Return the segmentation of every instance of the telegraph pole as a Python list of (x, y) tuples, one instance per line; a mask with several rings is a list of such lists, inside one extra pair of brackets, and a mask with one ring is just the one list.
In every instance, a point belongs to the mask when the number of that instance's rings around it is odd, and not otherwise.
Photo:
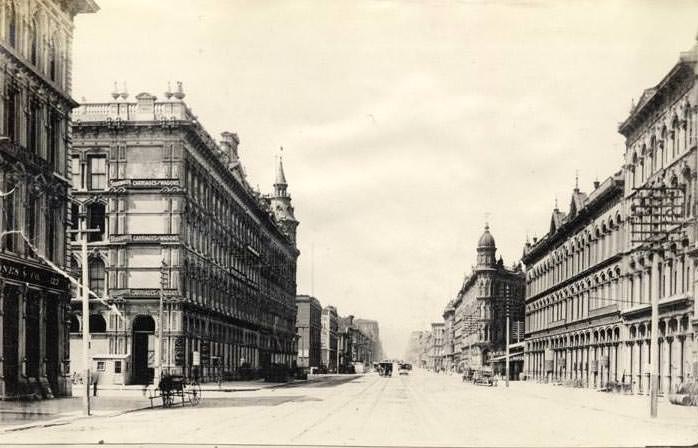
[(506, 353), (505, 358), (506, 368), (505, 372), (506, 375), (505, 384), (508, 389), (509, 386), (509, 379), (510, 369), (509, 362), (510, 364), (509, 353), (510, 327), (510, 302), (509, 285), (507, 285), (506, 288), (505, 304), (506, 322)]
[(81, 245), (81, 257), (82, 261), (81, 266), (81, 280), (80, 295), (82, 303), (82, 347), (83, 369), (84, 392), (83, 403), (83, 414), (89, 416), (90, 414), (90, 378), (91, 374), (89, 353), (90, 345), (89, 310), (88, 262), (87, 247), (87, 237), (88, 233), (99, 233), (103, 231), (99, 229), (87, 229), (86, 217), (82, 217), (79, 230), (72, 230), (68, 233), (76, 233), (80, 239)]

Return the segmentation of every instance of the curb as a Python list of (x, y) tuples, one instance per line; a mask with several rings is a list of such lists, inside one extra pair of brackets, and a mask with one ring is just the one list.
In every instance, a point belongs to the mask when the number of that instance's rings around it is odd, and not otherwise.
[(54, 419), (40, 422), (26, 424), (26, 425), (13, 426), (0, 429), (0, 434), (14, 432), (38, 428), (43, 428), (66, 425), (82, 419), (85, 419), (95, 417), (106, 417), (106, 418), (118, 416), (133, 412), (150, 409), (160, 408), (162, 406), (155, 406), (151, 408), (150, 406), (144, 406), (144, 407), (122, 410), (112, 411), (104, 414), (87, 416), (81, 415), (68, 415)]

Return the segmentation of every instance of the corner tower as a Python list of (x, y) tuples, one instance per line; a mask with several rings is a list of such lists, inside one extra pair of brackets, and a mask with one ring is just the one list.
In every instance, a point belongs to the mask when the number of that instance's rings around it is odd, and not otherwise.
[(283, 168), (283, 162), (281, 154), (278, 161), (274, 186), (274, 192), (270, 198), (270, 206), (275, 219), (279, 224), (282, 230), (288, 237), (295, 246), (296, 244), (296, 229), (299, 223), (294, 216), (294, 209), (291, 202), (291, 198), (287, 191), (288, 186)]
[(477, 254), (477, 268), (485, 268), (494, 267), (496, 264), (495, 254), (496, 250), (495, 240), (489, 231), (489, 226), (486, 222), (484, 232), (478, 241)]

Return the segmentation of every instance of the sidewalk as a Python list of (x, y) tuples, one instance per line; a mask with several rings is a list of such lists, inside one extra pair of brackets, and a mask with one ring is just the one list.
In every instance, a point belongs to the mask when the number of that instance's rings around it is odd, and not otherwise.
[[(82, 418), (91, 418), (84, 415), (82, 398), (85, 389), (76, 384), (73, 389), (73, 397), (61, 398), (38, 401), (0, 401), (0, 433), (28, 429), (32, 428), (67, 424)], [(151, 408), (151, 402), (149, 398), (156, 385), (98, 385), (97, 396), (90, 396), (91, 408), (91, 415), (105, 417), (115, 416), (130, 412)], [(207, 383), (201, 384), (202, 392), (218, 392), (223, 393), (257, 391), (263, 389), (269, 389), (305, 383), (309, 380), (296, 380), (289, 383), (269, 383), (261, 380), (222, 382), (219, 388), (218, 383)], [(159, 399), (153, 399), (152, 407), (160, 407), (162, 403)]]

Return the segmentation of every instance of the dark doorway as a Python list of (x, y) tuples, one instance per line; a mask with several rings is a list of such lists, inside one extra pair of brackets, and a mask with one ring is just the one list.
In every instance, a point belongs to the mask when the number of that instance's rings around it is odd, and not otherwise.
[(137, 316), (134, 321), (133, 326), (133, 384), (150, 384), (153, 380), (154, 369), (148, 365), (152, 363), (154, 351), (154, 341), (155, 323), (152, 317), (148, 316)]
[(38, 293), (31, 292), (27, 295), (25, 329), (26, 339), (25, 337), (26, 344), (25, 348), (26, 358), (26, 376), (38, 379), (40, 376), (40, 332), (41, 328), (40, 321), (40, 297)]
[(46, 308), (46, 349), (47, 377), (51, 390), (54, 394), (61, 393), (58, 386), (58, 379), (60, 371), (59, 360), (59, 347), (62, 347), (62, 342), (59, 338), (59, 319), (58, 312), (59, 296), (49, 295), (47, 299)]
[(19, 292), (16, 287), (8, 285), (5, 288), (3, 296), (3, 359), (3, 372), (5, 383), (5, 391), (6, 397), (17, 394), (18, 366), (18, 325), (19, 315), (18, 308)]

